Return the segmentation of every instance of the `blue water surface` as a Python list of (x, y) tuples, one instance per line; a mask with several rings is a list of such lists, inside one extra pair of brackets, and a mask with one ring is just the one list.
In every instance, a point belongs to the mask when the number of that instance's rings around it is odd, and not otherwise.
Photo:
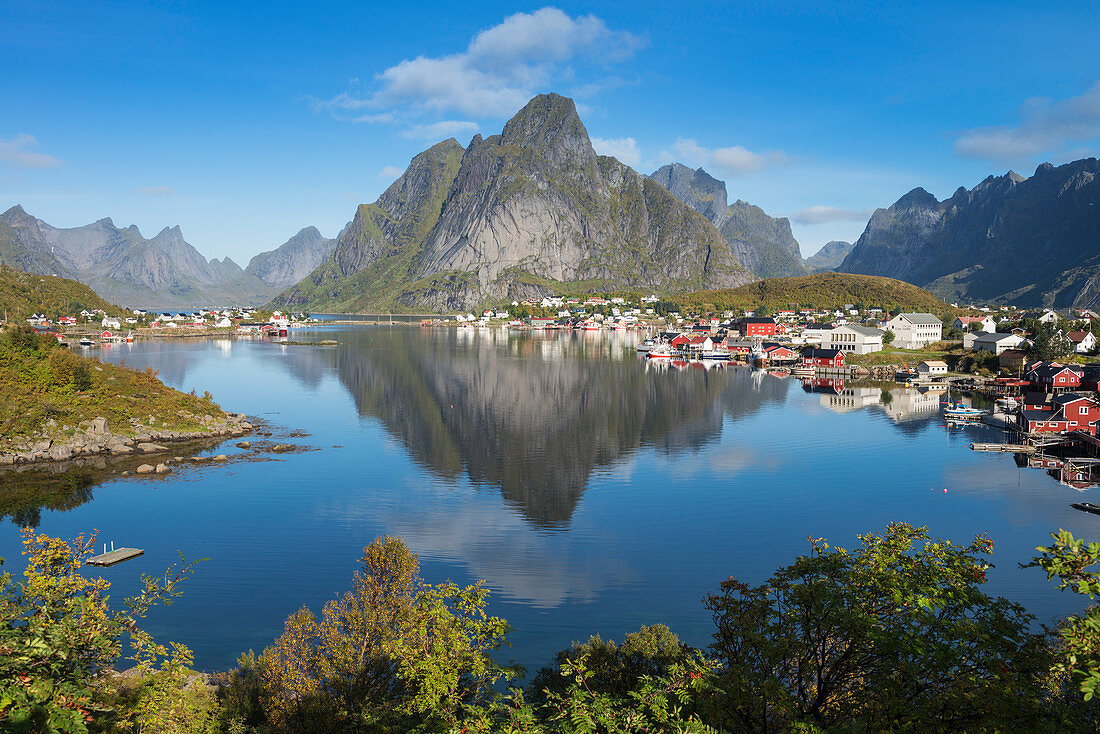
[[(881, 531), (891, 520), (929, 526), (931, 533), (963, 544), (988, 531), (996, 543), (988, 590), (1021, 602), (1044, 623), (1081, 608), (1080, 598), (1055, 591), (1039, 570), (1019, 568), (1060, 526), (1094, 540), (1100, 519), (1068, 507), (1083, 495), (1036, 469), (1018, 468), (1010, 455), (972, 453), (970, 442), (1002, 440), (997, 428), (948, 429), (939, 415), (939, 394), (886, 386), (805, 386), (797, 380), (740, 367), (712, 369), (657, 367), (637, 358), (634, 333), (552, 333), (326, 325), (294, 333), (294, 340), (336, 339), (336, 348), (283, 345), (259, 339), (159, 340), (114, 346), (100, 358), (156, 370), (167, 384), (186, 391), (210, 391), (223, 407), (265, 420), (276, 438), (303, 450), (221, 465), (183, 466), (164, 478), (115, 478), (91, 488), (89, 500), (67, 511), (40, 511), (39, 530), (64, 538), (97, 528), (102, 540), (145, 549), (145, 556), (99, 572), (113, 583), (116, 600), (135, 589), (140, 573), (160, 574), (179, 557), (206, 558), (176, 604), (153, 612), (147, 626), (159, 637), (189, 644), (201, 669), (226, 669), (244, 649), (260, 650), (279, 634), (285, 617), (303, 605), (316, 609), (348, 588), (363, 546), (382, 533), (401, 536), (418, 555), (427, 581), (485, 582), (492, 592), (490, 609), (514, 627), (505, 656), (535, 670), (561, 648), (595, 633), (616, 639), (646, 623), (664, 622), (691, 644), (707, 645), (712, 623), (701, 601), (729, 576), (756, 583), (809, 548), (809, 536), (852, 547), (859, 533)], [(19, 570), (18, 527), (8, 519), (0, 528), (0, 555)], [(206, 453), (243, 454), (231, 441)]]

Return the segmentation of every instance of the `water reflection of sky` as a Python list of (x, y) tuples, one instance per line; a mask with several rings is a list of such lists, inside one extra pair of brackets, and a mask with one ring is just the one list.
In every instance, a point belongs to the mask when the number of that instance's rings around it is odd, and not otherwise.
[[(1017, 569), (1058, 526), (1095, 537), (1096, 519), (1068, 508), (1080, 495), (1033, 469), (1019, 469), (1008, 456), (975, 454), (967, 448), (972, 440), (998, 440), (996, 429), (947, 430), (938, 419), (939, 395), (856, 385), (818, 389), (744, 368), (700, 370), (649, 369), (634, 356), (632, 334), (518, 335), (507, 332), (323, 327), (302, 336), (340, 339), (336, 349), (282, 346), (260, 341), (166, 341), (116, 346), (104, 358), (159, 370), (163, 380), (184, 390), (210, 390), (223, 405), (311, 435), (294, 440), (317, 449), (256, 463), (182, 470), (162, 480), (113, 480), (91, 490), (92, 500), (67, 511), (42, 511), (41, 530), (63, 536), (98, 527), (106, 539), (146, 548), (146, 556), (103, 572), (118, 584), (116, 599), (132, 589), (139, 572), (154, 573), (175, 561), (177, 548), (191, 557), (209, 556), (177, 604), (153, 615), (153, 630), (193, 645), (203, 668), (226, 667), (242, 649), (261, 648), (277, 633), (285, 616), (303, 604), (316, 607), (346, 588), (362, 547), (380, 533), (400, 534), (419, 555), (428, 580), (485, 581), (493, 592), (492, 611), (513, 623), (511, 655), (530, 667), (591, 632), (617, 638), (640, 625), (664, 620), (694, 644), (706, 644), (710, 626), (700, 600), (729, 574), (755, 582), (805, 549), (810, 536), (852, 546), (857, 533), (880, 530), (892, 519), (929, 525), (933, 533), (962, 543), (988, 529), (998, 545), (990, 590), (1020, 600), (1045, 620), (1075, 608), (1076, 599), (1053, 592), (1039, 573)], [(12, 560), (18, 553), (16, 529), (9, 523), (0, 530), (0, 555)]]

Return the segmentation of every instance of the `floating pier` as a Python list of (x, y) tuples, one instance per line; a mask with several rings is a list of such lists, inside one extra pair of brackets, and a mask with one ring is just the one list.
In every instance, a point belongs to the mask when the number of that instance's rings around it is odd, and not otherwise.
[(111, 566), (144, 554), (144, 549), (128, 548), (119, 548), (88, 558), (85, 563), (89, 565), (104, 567)]
[(975, 451), (986, 452), (1016, 453), (1029, 454), (1037, 452), (1037, 448), (1032, 445), (1017, 444), (997, 443), (971, 443), (970, 448)]

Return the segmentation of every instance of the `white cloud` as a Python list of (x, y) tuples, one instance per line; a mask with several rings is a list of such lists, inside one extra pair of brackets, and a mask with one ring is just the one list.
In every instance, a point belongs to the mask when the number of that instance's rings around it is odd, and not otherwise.
[(421, 139), (438, 140), (456, 136), (471, 136), (478, 131), (478, 124), (471, 121), (446, 120), (428, 124), (415, 125), (402, 132), (403, 137), (413, 139)]
[(381, 178), (391, 180), (395, 179), (403, 173), (402, 169), (394, 166), (386, 166), (377, 174)]
[(39, 144), (36, 138), (30, 135), (21, 133), (14, 138), (9, 140), (0, 139), (0, 159), (18, 168), (37, 169), (51, 168), (61, 166), (61, 161), (57, 158), (50, 155), (35, 152), (29, 149), (37, 148)]
[(1040, 155), (1057, 155), (1061, 148), (1100, 140), (1100, 80), (1080, 96), (1058, 101), (1042, 98), (1030, 99), (1021, 107), (1019, 124), (977, 128), (966, 131), (955, 141), (954, 150), (960, 156), (1004, 163), (1033, 158)]
[(757, 152), (751, 151), (741, 146), (733, 146), (715, 149), (710, 149), (689, 138), (678, 138), (672, 146), (674, 153), (662, 151), (659, 157), (660, 162), (678, 161), (694, 168), (709, 168), (711, 173), (720, 172), (733, 177), (743, 176), (763, 169), (770, 166), (781, 165), (789, 162), (794, 159), (782, 150)]
[(151, 196), (159, 197), (175, 195), (176, 193), (175, 189), (169, 186), (163, 186), (139, 187), (136, 191)]
[[(372, 90), (352, 81), (357, 90), (345, 92), (327, 100), (311, 100), (315, 110), (325, 110), (341, 118), (373, 122), (389, 122), (384, 116), (455, 113), (478, 118), (510, 116), (538, 91), (577, 79), (577, 62), (591, 62), (600, 66), (627, 59), (645, 44), (645, 39), (630, 33), (610, 30), (602, 20), (593, 15), (573, 17), (556, 8), (548, 7), (532, 12), (520, 12), (506, 18), (499, 24), (476, 34), (464, 52), (436, 57), (420, 56), (402, 61), (376, 75)], [(577, 83), (585, 91), (592, 89), (592, 83)], [(347, 114), (365, 110), (373, 112), (352, 117)]]
[(788, 216), (791, 220), (800, 224), (820, 224), (832, 222), (865, 221), (869, 219), (874, 210), (854, 210), (822, 205), (815, 205), (795, 212)]
[(641, 152), (635, 139), (631, 137), (612, 139), (607, 139), (592, 137), (591, 142), (597, 154), (615, 157), (620, 161), (636, 169), (641, 165)]

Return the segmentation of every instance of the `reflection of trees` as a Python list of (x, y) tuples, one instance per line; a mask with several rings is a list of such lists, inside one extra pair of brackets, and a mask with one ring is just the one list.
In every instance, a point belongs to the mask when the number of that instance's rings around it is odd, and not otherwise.
[(547, 528), (568, 522), (594, 468), (612, 464), (645, 444), (668, 453), (697, 448), (720, 435), (724, 409), (742, 415), (761, 403), (761, 394), (781, 400), (787, 385), (771, 377), (766, 391), (752, 386), (746, 370), (707, 370), (700, 373), (646, 372), (634, 356), (631, 346), (566, 335), (543, 338), (494, 332), (417, 331), (405, 330), (368, 330), (346, 334), (335, 356), (337, 370), (361, 412), (378, 418), (391, 433), (403, 441), (416, 461), (448, 479), (465, 472), (473, 481), (499, 487), (506, 501), (518, 508), (528, 520)]
[(59, 473), (42, 468), (18, 473), (11, 471), (0, 474), (0, 521), (8, 517), (16, 527), (37, 527), (41, 520), (41, 510), (66, 511), (92, 500), (92, 488), (104, 479), (104, 472), (90, 467), (75, 467)]

